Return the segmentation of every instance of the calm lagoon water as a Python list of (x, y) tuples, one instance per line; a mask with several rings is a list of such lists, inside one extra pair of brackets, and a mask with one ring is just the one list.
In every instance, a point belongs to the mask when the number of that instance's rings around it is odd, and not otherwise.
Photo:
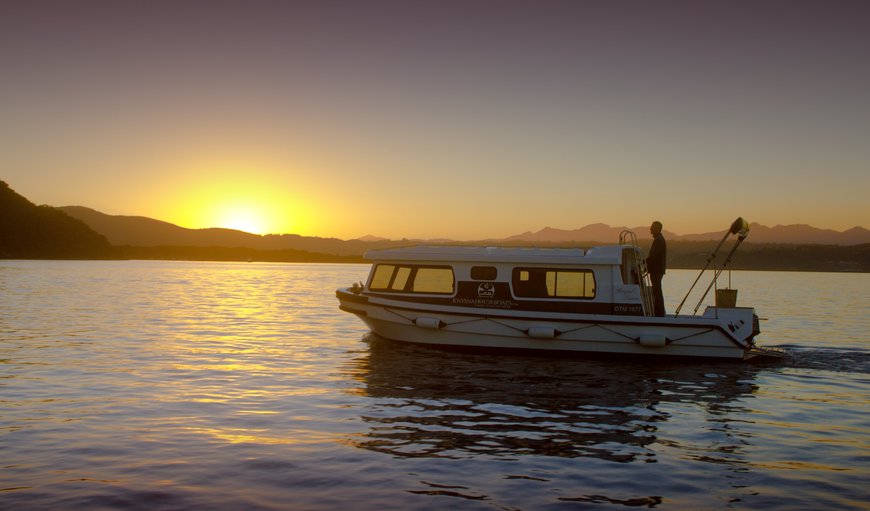
[[(0, 509), (145, 509), (149, 510), (398, 509), (526, 510), (655, 508), (665, 509), (868, 509), (870, 498), (870, 274), (735, 272), (731, 277), (742, 304), (754, 304), (763, 318), (760, 344), (786, 348), (787, 359), (772, 363), (659, 363), (458, 353), (388, 342), (370, 335), (358, 318), (338, 310), (333, 289), (366, 278), (367, 266), (166, 262), (0, 261)], [(671, 270), (665, 278), (666, 299), (672, 312), (697, 272)]]

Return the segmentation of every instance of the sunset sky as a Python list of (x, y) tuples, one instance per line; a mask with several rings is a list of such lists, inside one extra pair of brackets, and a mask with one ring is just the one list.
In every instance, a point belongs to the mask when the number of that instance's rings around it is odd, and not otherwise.
[(726, 229), (737, 215), (767, 225), (801, 223), (840, 230), (870, 223), (870, 2), (864, 1), (461, 1), (77, 1), (0, 0), (0, 178), (36, 204), (87, 206), (109, 214), (142, 215), (194, 228), (224, 226), (250, 231), (354, 238), (368, 234), (389, 237), (476, 239), (502, 237), (547, 226), (572, 230), (590, 223), (638, 226), (659, 218), (669, 231), (684, 234)]

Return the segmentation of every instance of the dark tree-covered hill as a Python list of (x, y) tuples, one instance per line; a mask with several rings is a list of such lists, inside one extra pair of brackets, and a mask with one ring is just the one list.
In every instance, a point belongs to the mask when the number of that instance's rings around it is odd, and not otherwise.
[(82, 222), (50, 206), (37, 206), (10, 188), (7, 183), (0, 181), (0, 258), (43, 259), (101, 259), (111, 257), (112, 248), (105, 237), (95, 232)]

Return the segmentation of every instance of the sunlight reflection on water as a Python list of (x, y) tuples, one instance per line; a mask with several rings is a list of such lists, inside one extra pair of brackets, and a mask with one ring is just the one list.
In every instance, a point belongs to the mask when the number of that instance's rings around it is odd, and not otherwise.
[[(573, 509), (579, 506), (790, 509), (822, 506), (861, 510), (868, 500), (868, 373), (868, 275), (744, 272), (731, 275), (741, 303), (754, 303), (764, 318), (762, 344), (789, 346), (789, 359), (773, 364), (655, 363), (458, 353), (384, 341), (368, 333), (354, 316), (338, 311), (333, 289), (364, 279), (368, 268), (358, 265), (227, 264), (222, 263), (1, 261), (0, 266), (0, 460), (0, 507), (12, 509), (126, 508), (133, 509), (443, 509)], [(664, 279), (670, 311), (697, 274), (673, 270)]]

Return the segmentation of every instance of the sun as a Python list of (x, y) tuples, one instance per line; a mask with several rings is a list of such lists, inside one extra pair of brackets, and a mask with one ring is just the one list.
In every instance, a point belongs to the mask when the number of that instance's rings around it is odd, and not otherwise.
[(176, 165), (180, 178), (174, 182), (170, 191), (162, 194), (161, 203), (169, 205), (167, 219), (184, 227), (197, 229), (210, 228), (227, 228), (259, 235), (276, 234), (296, 234), (305, 235), (316, 230), (320, 223), (332, 216), (318, 198), (318, 188), (305, 177), (311, 174), (286, 164), (263, 157), (216, 154), (198, 161), (193, 157), (181, 160)]
[(223, 228), (236, 230), (259, 235), (292, 233), (304, 226), (299, 222), (304, 217), (301, 213), (302, 205), (292, 198), (270, 190), (265, 186), (254, 190), (249, 182), (225, 186), (201, 187), (196, 194), (188, 195), (185, 200), (171, 217), (180, 225), (194, 229), (213, 228)]
[(281, 196), (263, 190), (259, 193), (226, 193), (212, 197), (200, 209), (203, 216), (201, 223), (214, 227), (227, 228), (260, 235), (273, 234), (288, 234), (301, 227), (298, 221), (301, 217), (298, 207), (292, 200), (282, 200)]
[(270, 225), (271, 223), (262, 208), (249, 205), (235, 205), (226, 208), (219, 212), (216, 219), (216, 226), (237, 230), (260, 235), (269, 234), (271, 230)]

